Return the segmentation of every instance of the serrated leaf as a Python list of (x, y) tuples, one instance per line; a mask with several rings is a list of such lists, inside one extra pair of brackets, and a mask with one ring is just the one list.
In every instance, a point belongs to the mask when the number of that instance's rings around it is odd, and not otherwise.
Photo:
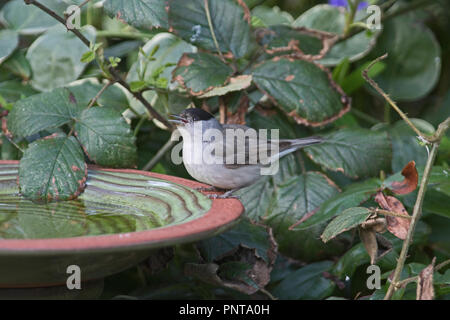
[[(243, 7), (233, 0), (209, 0), (208, 3), (212, 26), (220, 49), (223, 54), (231, 52), (235, 58), (241, 58), (249, 54), (254, 45), (254, 40), (251, 34), (249, 20)], [(217, 52), (216, 46), (211, 33), (205, 9), (205, 0), (192, 0), (187, 2), (184, 0), (169, 0), (169, 24), (174, 33), (178, 35), (185, 40), (199, 47), (212, 51)]]
[(292, 225), (301, 219), (306, 218), (314, 213), (327, 200), (339, 193), (339, 188), (325, 175), (319, 172), (307, 172), (300, 175), (295, 175), (282, 184), (277, 186), (276, 197), (274, 201), (271, 215), (264, 218), (278, 231), (277, 225)]
[(349, 230), (363, 223), (370, 216), (371, 212), (369, 209), (362, 207), (353, 207), (355, 208), (350, 208), (344, 211), (331, 221), (325, 229), (321, 237), (324, 242), (327, 242), (341, 233)]
[[(346, 11), (334, 6), (326, 4), (321, 4), (315, 6), (301, 14), (292, 24), (293, 27), (304, 27), (333, 33), (342, 37), (345, 27), (346, 21)], [(333, 66), (339, 64), (343, 59), (347, 58), (352, 62), (360, 59), (367, 55), (375, 44), (376, 38), (379, 32), (375, 32), (369, 36), (366, 32), (361, 32), (353, 36), (334, 45), (324, 58), (318, 61), (322, 65)], [(357, 12), (355, 21), (365, 17), (366, 15), (364, 11)]]
[[(79, 105), (84, 108), (88, 106), (91, 101), (98, 93), (104, 85), (104, 83), (100, 83), (96, 78), (87, 78), (72, 82), (66, 86), (74, 95)], [(122, 89), (118, 84), (111, 85), (100, 95), (96, 101), (96, 104), (122, 112), (128, 107), (129, 103), (126, 95)]]
[(137, 28), (148, 29), (155, 27), (159, 27), (168, 28), (167, 15), (165, 8), (166, 4), (165, 1), (157, 0), (107, 0), (104, 5), (104, 9), (111, 18), (116, 18), (129, 24)]
[(351, 128), (353, 129), (342, 129), (322, 136), (325, 141), (321, 144), (305, 148), (304, 150), (311, 160), (327, 169), (334, 171), (339, 171), (348, 176), (354, 178), (368, 177), (377, 175), (379, 171), (389, 169), (392, 155), (392, 150), (386, 133), (364, 129)]
[(272, 291), (273, 295), (280, 299), (294, 299), (299, 300), (323, 299), (332, 293), (335, 287), (334, 282), (324, 277), (322, 273), (329, 271), (333, 264), (331, 261), (323, 261), (321, 262), (313, 263), (299, 269), (287, 275)]
[(233, 71), (230, 67), (221, 61), (221, 59), (213, 55), (205, 53), (185, 53), (178, 62), (177, 66), (173, 71), (173, 81), (178, 81), (182, 86), (188, 90), (191, 95), (202, 95), (216, 87), (226, 85), (229, 81), (229, 77), (232, 75)]
[[(86, 50), (85, 44), (75, 35), (71, 32), (67, 32), (66, 27), (58, 25), (52, 28), (37, 38), (28, 49), (26, 57), (30, 64), (33, 75), (31, 81), (32, 86), (36, 89), (42, 91), (49, 91), (55, 88), (63, 86), (77, 79), (85, 69), (86, 65), (81, 59)], [(81, 31), (91, 42), (95, 42), (95, 29), (91, 26), (86, 26)]]
[(75, 134), (89, 158), (96, 163), (102, 166), (113, 167), (129, 167), (135, 165), (136, 159), (136, 148), (134, 144), (134, 138), (129, 126), (120, 113), (112, 109), (101, 107), (91, 107), (93, 108), (83, 110), (75, 125)]
[(287, 114), (295, 119), (299, 123), (307, 125), (316, 126), (324, 125), (337, 119), (347, 112), (350, 108), (349, 100), (344, 96), (342, 90), (337, 85), (332, 82), (331, 75), (317, 65), (306, 61), (281, 58), (276, 57), (256, 67), (253, 71), (253, 79), (258, 88), (269, 95), (274, 102)]
[(19, 178), (20, 190), (23, 196), (34, 201), (48, 202), (54, 200), (66, 200), (76, 198), (84, 188), (87, 177), (87, 166), (84, 160), (84, 156), (80, 146), (74, 137), (68, 137), (64, 135), (57, 135), (38, 140), (29, 145), (28, 149), (26, 149), (21, 160), (19, 170)]
[(77, 116), (81, 109), (74, 95), (66, 88), (58, 88), (48, 92), (42, 93), (19, 100), (14, 106), (8, 117), (8, 127), (14, 136), (26, 137), (34, 134), (46, 129), (56, 128), (71, 121)]
[(10, 30), (0, 30), (0, 64), (8, 58), (14, 51), (18, 45), (19, 43), (19, 37), (17, 33), (17, 32)]
[(222, 96), (230, 92), (239, 91), (245, 89), (251, 85), (252, 81), (252, 76), (250, 75), (242, 75), (234, 77), (233, 77), (229, 79), (229, 83), (227, 85), (219, 87), (214, 88), (206, 93), (198, 97), (201, 98), (206, 98), (216, 96)]
[(381, 183), (378, 179), (370, 179), (363, 182), (354, 183), (349, 186), (341, 193), (336, 195), (323, 203), (318, 211), (305, 221), (295, 227), (294, 230), (301, 230), (309, 228), (320, 223), (322, 223), (332, 218), (343, 211), (349, 208), (358, 206), (368, 200), (371, 196), (375, 194)]
[(255, 17), (259, 18), (264, 24), (268, 26), (283, 25), (291, 25), (294, 20), (291, 14), (288, 12), (280, 10), (279, 6), (270, 7), (263, 5), (259, 5), (252, 9), (251, 14), (252, 12), (252, 18)]

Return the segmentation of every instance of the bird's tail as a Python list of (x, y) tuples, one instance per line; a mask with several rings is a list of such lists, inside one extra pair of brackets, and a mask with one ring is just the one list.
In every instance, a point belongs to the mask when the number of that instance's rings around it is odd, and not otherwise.
[(322, 137), (316, 136), (312, 136), (310, 137), (294, 139), (290, 140), (291, 144), (291, 147), (294, 147), (299, 148), (308, 146), (321, 143), (325, 141), (324, 140)]

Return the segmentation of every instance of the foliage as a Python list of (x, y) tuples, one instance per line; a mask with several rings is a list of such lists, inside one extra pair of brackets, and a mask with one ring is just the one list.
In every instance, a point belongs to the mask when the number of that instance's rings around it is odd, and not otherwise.
[[(309, 1), (293, 7), (286, 1), (214, 0), (121, 0), (91, 1), (81, 6), (81, 28), (69, 31), (58, 21), (33, 4), (39, 1), (64, 20), (67, 1), (49, 0), (17, 1), (0, 2), (0, 112), (2, 122), (1, 159), (20, 159), (19, 184), (22, 195), (39, 202), (73, 199), (83, 192), (88, 175), (87, 165), (136, 168), (190, 178), (184, 168), (173, 164), (166, 144), (172, 129), (166, 118), (191, 106), (207, 109), (225, 123), (247, 124), (257, 129), (280, 129), (281, 139), (321, 135), (326, 141), (299, 151), (282, 159), (277, 175), (262, 177), (257, 183), (238, 192), (246, 209), (244, 221), (221, 235), (190, 245), (178, 246), (158, 274), (145, 262), (132, 269), (107, 279), (103, 297), (176, 298), (237, 298), (324, 299), (332, 297), (382, 299), (389, 290), (388, 278), (402, 259), (402, 243), (413, 241), (399, 281), (409, 281), (392, 296), (397, 299), (416, 299), (415, 281), (424, 284), (417, 290), (419, 298), (449, 298), (449, 270), (441, 262), (450, 258), (450, 224), (449, 133), (440, 135), (439, 124), (450, 115), (449, 74), (442, 71), (449, 67), (449, 4), (445, 1), (372, 1), (383, 10), (382, 29), (370, 30), (365, 9), (358, 9), (359, 1), (352, 0), (347, 7), (337, 7), (334, 1)], [(367, 265), (376, 263), (382, 269), (384, 285), (376, 291), (365, 287)], [(382, 89), (377, 91), (363, 74), (375, 58), (388, 52), (388, 57), (372, 66), (368, 74)], [(412, 119), (410, 123), (390, 108), (389, 97)], [(413, 224), (414, 238), (408, 238), (408, 230)], [(424, 211), (419, 223), (411, 216), (420, 217), (417, 210)], [(417, 199), (424, 199), (418, 208)], [(364, 280), (355, 277), (364, 273)], [(422, 179), (425, 175), (426, 194)]]

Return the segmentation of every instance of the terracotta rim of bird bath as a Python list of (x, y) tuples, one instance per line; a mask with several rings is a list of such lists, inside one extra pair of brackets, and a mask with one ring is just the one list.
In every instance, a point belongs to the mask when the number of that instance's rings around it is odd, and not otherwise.
[[(240, 201), (236, 199), (213, 199), (210, 210), (201, 217), (187, 222), (176, 225), (134, 232), (95, 236), (86, 236), (62, 238), (38, 239), (8, 239), (0, 240), (0, 252), (36, 253), (61, 251), (96, 250), (109, 249), (113, 248), (118, 249), (127, 249), (131, 247), (155, 247), (159, 244), (165, 244), (170, 245), (184, 238), (194, 241), (204, 235), (211, 234), (233, 224), (241, 216), (244, 211), (244, 207)], [(140, 174), (169, 181), (192, 188), (203, 187), (207, 185), (194, 181), (173, 176), (138, 170), (126, 169), (113, 169), (103, 168), (96, 166), (90, 166), (88, 168), (107, 171)], [(12, 164), (17, 165), (20, 161), (4, 160), (0, 160), (0, 164)]]

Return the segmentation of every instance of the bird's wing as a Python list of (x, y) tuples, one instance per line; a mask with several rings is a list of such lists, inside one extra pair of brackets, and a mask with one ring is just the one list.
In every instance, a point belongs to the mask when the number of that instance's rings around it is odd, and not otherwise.
[[(222, 153), (216, 155), (221, 157), (226, 168), (233, 169), (249, 165), (268, 166), (275, 160), (302, 147), (322, 142), (323, 139), (319, 137), (313, 137), (294, 139), (287, 139), (271, 140), (259, 135), (258, 131), (244, 125), (230, 124), (225, 124), (223, 127), (225, 132)], [(227, 129), (231, 129), (228, 138), (226, 138), (227, 134)]]

